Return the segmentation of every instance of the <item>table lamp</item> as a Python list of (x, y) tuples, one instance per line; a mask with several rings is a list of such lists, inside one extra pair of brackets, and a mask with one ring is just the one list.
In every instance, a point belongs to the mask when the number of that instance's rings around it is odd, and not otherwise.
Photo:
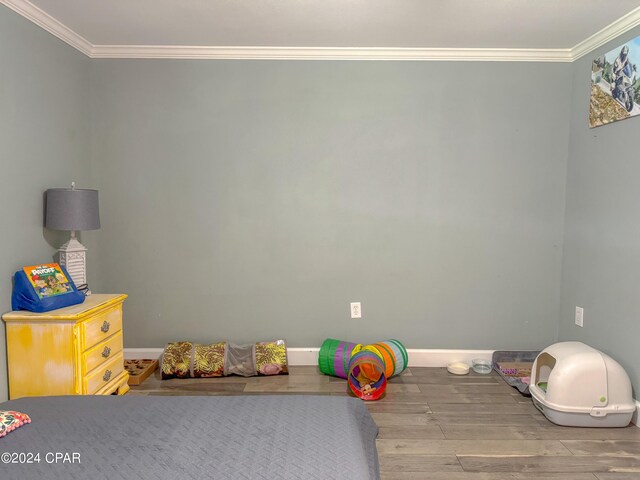
[(75, 181), (69, 189), (47, 189), (46, 194), (45, 219), (45, 227), (49, 229), (70, 231), (70, 240), (59, 248), (59, 264), (64, 266), (79, 290), (87, 290), (86, 261), (87, 248), (76, 239), (76, 231), (93, 230), (100, 228), (98, 190), (82, 189), (75, 189)]

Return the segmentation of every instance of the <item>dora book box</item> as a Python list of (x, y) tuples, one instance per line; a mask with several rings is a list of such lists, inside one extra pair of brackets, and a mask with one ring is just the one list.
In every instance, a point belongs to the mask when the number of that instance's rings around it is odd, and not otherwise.
[(15, 273), (12, 300), (12, 310), (26, 310), (40, 313), (82, 303), (85, 298), (84, 293), (79, 292), (65, 269), (56, 263), (27, 266)]

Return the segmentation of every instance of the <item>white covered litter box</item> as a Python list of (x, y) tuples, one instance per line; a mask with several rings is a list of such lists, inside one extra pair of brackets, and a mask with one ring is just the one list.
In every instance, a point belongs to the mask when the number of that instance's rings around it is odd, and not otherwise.
[(549, 346), (536, 357), (532, 369), (530, 391), (534, 405), (552, 422), (559, 425), (585, 427), (623, 427), (629, 424), (635, 410), (630, 379), (620, 364), (602, 352), (580, 342), (562, 342)]

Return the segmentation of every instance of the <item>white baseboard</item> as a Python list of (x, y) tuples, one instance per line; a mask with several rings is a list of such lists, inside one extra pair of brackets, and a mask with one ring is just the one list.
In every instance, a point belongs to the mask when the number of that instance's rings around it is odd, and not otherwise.
[(163, 348), (124, 348), (124, 359), (159, 359), (163, 352)]
[(494, 350), (462, 350), (440, 349), (407, 349), (409, 357), (409, 367), (446, 367), (449, 363), (456, 362), (464, 362), (470, 364), (472, 359), (482, 359), (491, 361)]
[[(470, 363), (472, 359), (480, 358), (488, 360), (492, 359), (493, 350), (449, 350), (427, 349), (408, 349), (409, 362), (409, 366), (418, 367), (444, 367), (451, 362), (458, 361)], [(317, 365), (319, 348), (315, 347), (290, 347), (287, 350), (289, 364), (296, 366), (310, 366)], [(163, 348), (124, 348), (124, 355), (125, 359), (160, 358)]]
[(287, 350), (287, 359), (290, 365), (305, 366), (313, 366), (318, 364), (318, 360), (319, 348), (311, 347), (288, 347)]

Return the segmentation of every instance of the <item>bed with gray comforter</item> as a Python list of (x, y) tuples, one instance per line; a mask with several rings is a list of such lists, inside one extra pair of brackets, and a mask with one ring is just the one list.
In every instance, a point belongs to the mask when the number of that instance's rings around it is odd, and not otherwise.
[[(0, 403), (0, 410), (16, 410), (30, 415), (32, 422), (0, 438), (0, 476), (3, 480), (54, 479), (246, 479), (251, 480), (274, 479), (336, 479), (371, 480), (380, 478), (375, 443), (377, 428), (362, 401), (353, 398), (320, 396), (206, 396), (192, 397), (138, 396), (65, 396), (26, 398)], [(19, 463), (28, 459), (26, 455), (13, 455), (18, 463), (3, 463), (9, 458), (6, 453), (39, 454), (39, 463)]]

